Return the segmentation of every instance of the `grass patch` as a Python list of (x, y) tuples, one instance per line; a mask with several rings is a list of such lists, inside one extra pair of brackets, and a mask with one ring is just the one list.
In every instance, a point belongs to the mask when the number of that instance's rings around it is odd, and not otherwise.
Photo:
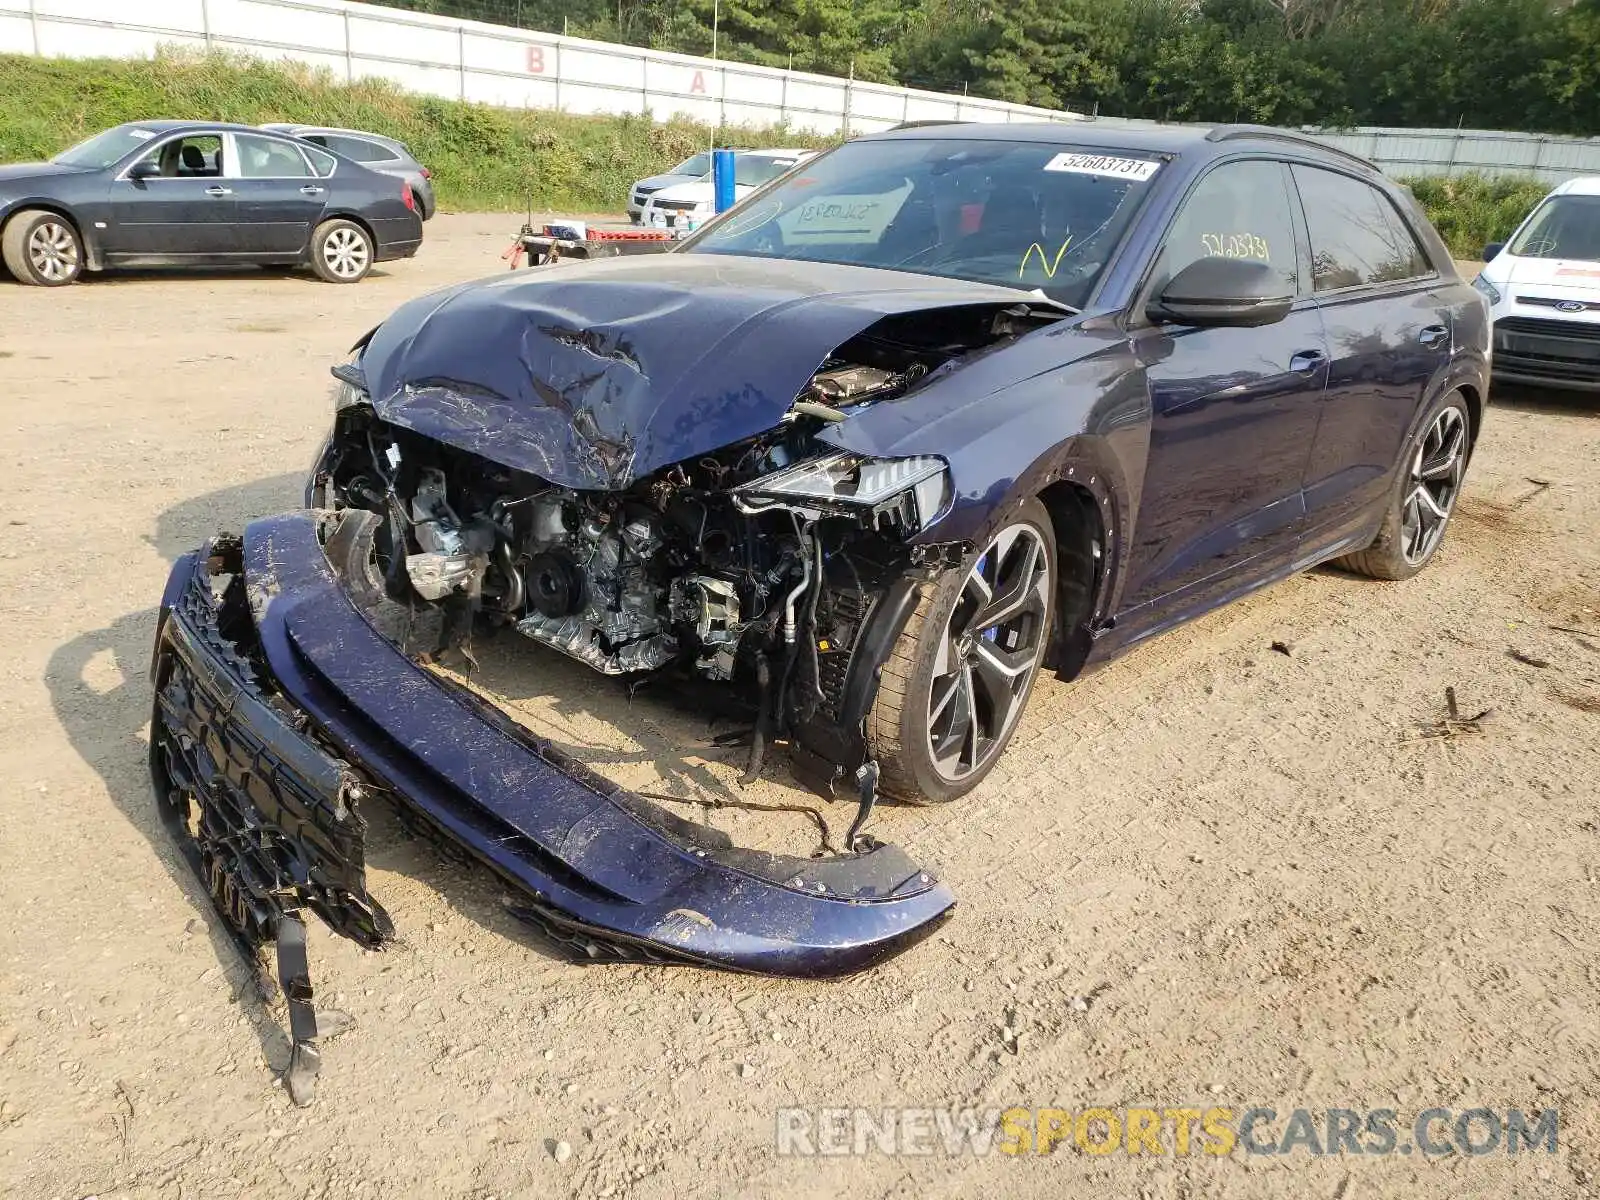
[(1465, 175), (1452, 177), (1417, 177), (1405, 181), (1454, 255), (1462, 259), (1477, 259), (1487, 243), (1506, 240), (1532, 209), (1550, 191), (1550, 185), (1528, 177)]
[(151, 60), (57, 59), (0, 55), (0, 161), (42, 160), (107, 127), (129, 121), (179, 117), (256, 124), (273, 121), (316, 123), (363, 129), (399, 138), (433, 171), (440, 205), (447, 210), (508, 210), (524, 206), (579, 211), (620, 211), (633, 180), (658, 172), (711, 144), (823, 146), (831, 141), (782, 128), (733, 126), (717, 129), (681, 119), (658, 125), (648, 115), (582, 116), (543, 110), (506, 109), (413, 94), (386, 80), (337, 81), (330, 71), (293, 63), (267, 62), (236, 54), (164, 51)]

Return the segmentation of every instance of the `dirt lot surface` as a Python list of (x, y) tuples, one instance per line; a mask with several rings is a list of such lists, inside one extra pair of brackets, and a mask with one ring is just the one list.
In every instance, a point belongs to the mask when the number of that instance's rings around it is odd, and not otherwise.
[[(397, 920), (399, 944), (370, 955), (314, 926), (311, 957), (321, 1002), (350, 1013), (356, 1026), (328, 1045), (316, 1106), (297, 1110), (274, 1080), (286, 1057), (278, 1010), (264, 1006), (155, 816), (146, 778), (147, 666), (154, 607), (171, 560), (214, 530), (292, 506), (327, 421), (327, 366), (395, 305), (436, 285), (493, 272), (517, 217), (438, 218), (421, 255), (351, 289), (261, 273), (116, 277), (53, 292), (1, 284), (0, 589), (9, 649), (0, 661), (0, 903), (0, 1194), (19, 1197), (770, 1196), (1569, 1197), (1600, 1190), (1600, 403), (1549, 396), (1505, 397), (1492, 411), (1444, 552), (1416, 582), (1389, 586), (1319, 570), (1208, 617), (1069, 687), (1043, 682), (1002, 768), (976, 795), (950, 809), (888, 809), (874, 827), (947, 878), (962, 906), (935, 938), (862, 977), (830, 983), (777, 982), (682, 968), (576, 966), (504, 914), (494, 881), (406, 837), (386, 810), (371, 811), (370, 884)], [(1397, 1109), (1402, 1133), (1424, 1108), (1560, 1109), (1560, 1153), (1481, 1157), (1245, 1155), (1088, 1156), (1068, 1143), (1052, 1155), (778, 1157), (775, 1109), (830, 1106), (1149, 1106)], [(521, 645), (495, 644), (476, 682), (619, 778), (691, 796), (817, 803), (777, 763), (744, 794), (698, 724)], [(811, 849), (810, 821), (688, 808), (732, 830)], [(1417, 740), (1442, 715), (1448, 686), (1467, 715), (1492, 707), (1481, 732)], [(837, 805), (823, 812), (836, 837), (850, 816)]]

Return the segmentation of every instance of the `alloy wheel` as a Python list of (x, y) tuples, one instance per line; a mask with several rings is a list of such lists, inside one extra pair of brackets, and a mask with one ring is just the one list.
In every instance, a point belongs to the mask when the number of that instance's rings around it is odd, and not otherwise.
[(985, 767), (1004, 744), (1023, 708), (1045, 644), (1051, 574), (1050, 550), (1037, 528), (1019, 523), (1001, 531), (977, 559), (968, 574), (940, 642), (928, 696), (927, 733), (934, 767), (946, 781), (956, 782)]
[(76, 238), (72, 231), (62, 223), (54, 220), (41, 222), (34, 228), (28, 240), (27, 250), (29, 261), (38, 275), (47, 282), (56, 283), (70, 279), (79, 269), (79, 250)]
[(366, 241), (359, 231), (349, 228), (339, 228), (331, 232), (324, 241), (322, 251), (325, 262), (332, 273), (341, 278), (350, 279), (360, 276), (367, 269), (369, 253)]
[(1467, 440), (1465, 416), (1459, 408), (1451, 406), (1442, 409), (1418, 445), (1411, 464), (1408, 486), (1401, 506), (1401, 551), (1407, 563), (1415, 565), (1427, 559), (1439, 544), (1460, 489), (1464, 471)]

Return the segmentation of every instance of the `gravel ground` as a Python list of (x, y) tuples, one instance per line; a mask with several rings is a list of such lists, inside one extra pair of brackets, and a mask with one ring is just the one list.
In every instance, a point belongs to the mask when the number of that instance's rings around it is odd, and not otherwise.
[[(1448, 543), (1424, 577), (1396, 586), (1315, 571), (1191, 624), (1071, 687), (1043, 682), (1003, 767), (968, 801), (943, 810), (888, 808), (874, 828), (943, 873), (962, 906), (935, 938), (867, 975), (836, 983), (777, 982), (688, 969), (573, 965), (505, 915), (491, 879), (405, 837), (389, 813), (372, 812), (370, 885), (397, 919), (399, 944), (370, 955), (314, 926), (311, 958), (321, 1001), (351, 1014), (355, 1028), (329, 1044), (316, 1107), (297, 1110), (273, 1079), (287, 1057), (276, 1009), (264, 1006), (155, 817), (144, 771), (152, 611), (171, 561), (211, 531), (292, 506), (326, 422), (327, 365), (404, 298), (494, 270), (518, 216), (438, 217), (421, 255), (350, 289), (257, 272), (120, 276), (54, 292), (0, 284), (0, 377), (6, 381), (0, 595), (12, 649), (0, 662), (0, 902), (0, 1193), (16, 1197), (783, 1196), (1505, 1197), (1594, 1195), (1600, 1166), (1600, 977), (1600, 403), (1551, 395), (1502, 397), (1492, 409)], [(782, 1157), (775, 1150), (775, 1110), (787, 1106), (1148, 1106), (1397, 1109), (1403, 1129), (1424, 1108), (1560, 1108), (1560, 1153), (1471, 1157), (1163, 1154), (946, 1156)], [(619, 778), (699, 796), (808, 798), (777, 764), (746, 794), (705, 743), (703, 726), (517, 644), (496, 643), (476, 683)], [(806, 820), (717, 811), (734, 834), (808, 848)], [(1492, 708), (1481, 732), (1440, 740), (1412, 736), (1441, 717), (1447, 686), (1469, 713)]]

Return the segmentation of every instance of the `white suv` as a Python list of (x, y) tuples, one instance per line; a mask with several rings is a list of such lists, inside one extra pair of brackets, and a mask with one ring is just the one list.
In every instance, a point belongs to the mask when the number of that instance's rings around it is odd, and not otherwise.
[(1484, 248), (1485, 265), (1473, 285), (1488, 298), (1492, 323), (1492, 372), (1494, 381), (1600, 392), (1600, 176), (1571, 180), (1557, 187), (1539, 204), (1505, 244), (1495, 243)]
[[(662, 187), (646, 197), (641, 212), (640, 223), (649, 226), (691, 229), (715, 215), (713, 175), (709, 174), (700, 179)], [(737, 152), (735, 156), (735, 201), (741, 200), (761, 186), (780, 176), (796, 165), (815, 155), (816, 151), (801, 149), (762, 149)]]

